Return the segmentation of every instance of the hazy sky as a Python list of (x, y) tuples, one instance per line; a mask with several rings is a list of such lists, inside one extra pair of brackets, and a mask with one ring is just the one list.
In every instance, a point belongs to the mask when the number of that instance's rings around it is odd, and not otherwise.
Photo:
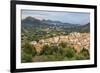
[(63, 12), (59, 11), (61, 12), (56, 11), (58, 12), (52, 11), (42, 11), (28, 10), (22, 10), (21, 14), (22, 12), (22, 19), (23, 19), (29, 16), (34, 17), (38, 19), (43, 20), (43, 19), (47, 20), (60, 21), (66, 23), (79, 24), (83, 25), (84, 24), (88, 24), (86, 23), (90, 22), (90, 13), (76, 12)]

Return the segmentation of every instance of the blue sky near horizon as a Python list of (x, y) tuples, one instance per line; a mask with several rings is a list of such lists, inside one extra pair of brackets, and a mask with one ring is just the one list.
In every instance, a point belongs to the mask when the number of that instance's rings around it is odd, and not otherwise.
[(68, 23), (77, 24), (83, 25), (89, 23), (90, 21), (90, 13), (80, 12), (69, 12), (65, 11), (67, 12), (55, 11), (40, 11), (36, 10), (38, 11), (34, 10), (22, 10), (21, 14), (21, 18), (23, 19), (29, 16), (42, 20), (44, 19), (47, 20), (60, 21), (64, 23)]

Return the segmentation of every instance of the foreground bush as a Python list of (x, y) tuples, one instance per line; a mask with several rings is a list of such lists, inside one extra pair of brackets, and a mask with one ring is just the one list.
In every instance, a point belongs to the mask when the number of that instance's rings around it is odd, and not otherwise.
[(41, 52), (37, 53), (39, 52), (36, 52), (36, 48), (35, 48), (29, 44), (27, 42), (24, 46), (24, 48), (22, 50), (22, 62), (38, 62), (53, 61), (61, 61), (65, 60), (63, 61), (76, 60), (84, 60), (89, 59), (90, 56), (89, 51), (84, 48), (82, 49), (80, 53), (77, 53), (74, 48), (69, 47), (67, 43), (61, 43), (58, 45), (54, 44), (48, 45), (44, 45), (44, 47), (43, 47)]
[(24, 46), (21, 50), (21, 56), (22, 62), (32, 62), (32, 57), (34, 57), (37, 53), (35, 48), (27, 42), (26, 42)]

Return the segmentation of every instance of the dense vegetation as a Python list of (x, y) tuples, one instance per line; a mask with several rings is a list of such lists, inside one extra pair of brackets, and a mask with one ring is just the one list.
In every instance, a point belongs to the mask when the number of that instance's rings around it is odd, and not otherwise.
[(71, 60), (82, 60), (89, 59), (89, 54), (88, 50), (84, 49), (82, 49), (80, 53), (76, 53), (76, 50), (75, 52), (74, 48), (69, 47), (65, 44), (67, 43), (62, 43), (58, 45), (49, 45), (51, 46), (47, 45), (44, 46), (42, 51), (40, 52), (36, 52), (35, 48), (34, 47), (27, 43), (25, 43), (25, 45), (22, 50), (22, 62), (37, 62), (52, 61), (61, 61), (68, 60), (66, 61)]

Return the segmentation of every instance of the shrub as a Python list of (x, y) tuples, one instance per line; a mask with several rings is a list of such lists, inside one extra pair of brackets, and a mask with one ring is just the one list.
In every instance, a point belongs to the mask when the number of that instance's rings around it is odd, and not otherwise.
[(80, 53), (76, 55), (76, 59), (79, 60), (85, 60), (90, 58), (90, 55), (88, 50), (84, 48), (83, 48)]
[(67, 47), (67, 43), (63, 43), (63, 42), (58, 45), (61, 46), (63, 48)]
[(32, 57), (36, 56), (37, 54), (36, 48), (34, 47), (32, 47)]
[(89, 59), (90, 57), (89, 51), (87, 49), (83, 48), (80, 53), (84, 56), (84, 59)]
[(24, 63), (28, 62), (32, 62), (32, 55), (30, 54), (28, 54), (24, 52), (22, 52), (21, 59), (22, 59), (21, 62)]
[(40, 53), (40, 55), (47, 55), (52, 54), (52, 48), (48, 45), (44, 45), (42, 49), (43, 49)]
[(33, 46), (32, 48), (32, 44), (31, 46), (27, 41), (22, 49), (21, 56), (22, 62), (32, 62), (32, 57), (36, 55), (37, 53), (35, 48)]
[(85, 57), (81, 54), (76, 54), (75, 57), (76, 60), (84, 60)]
[(28, 54), (32, 53), (32, 47), (27, 41), (24, 45), (23, 50), (25, 53), (30, 53)]
[(76, 53), (74, 49), (75, 48), (71, 48), (69, 47), (64, 49), (66, 49), (65, 53), (66, 51), (66, 57), (70, 58), (74, 57)]

